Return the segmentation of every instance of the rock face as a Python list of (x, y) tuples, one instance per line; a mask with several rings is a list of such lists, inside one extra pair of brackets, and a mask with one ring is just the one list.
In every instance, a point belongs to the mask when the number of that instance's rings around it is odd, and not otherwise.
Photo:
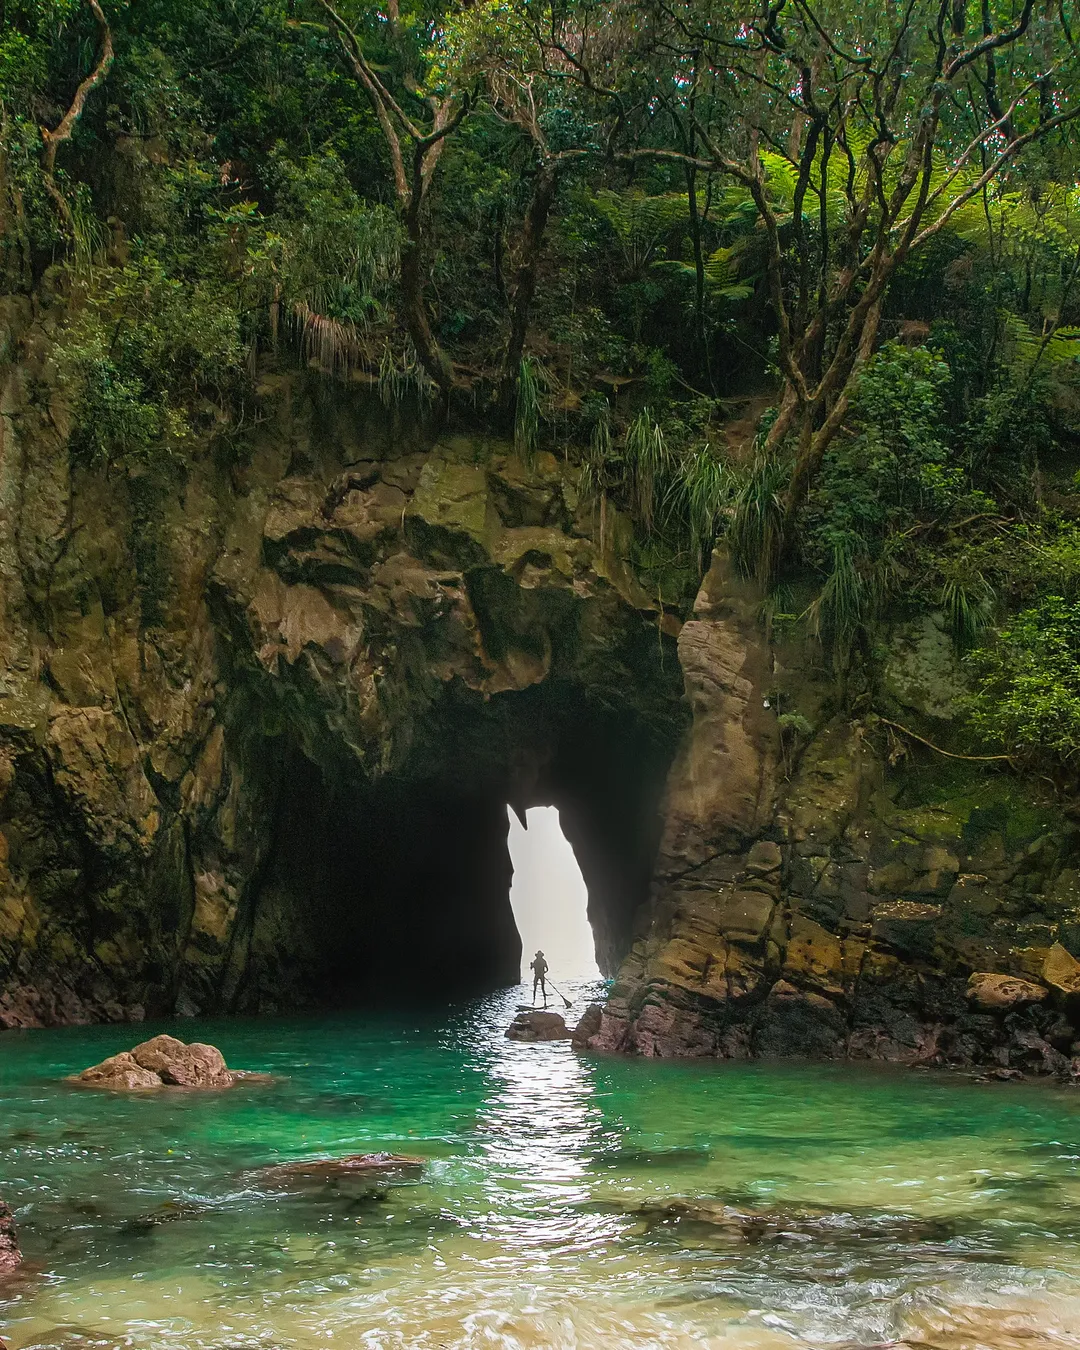
[(248, 1075), (229, 1070), (220, 1051), (212, 1046), (200, 1043), (187, 1044), (169, 1035), (160, 1035), (126, 1052), (113, 1056), (75, 1076), (71, 1081), (80, 1085), (117, 1091), (155, 1090), (164, 1087), (192, 1089), (220, 1089), (230, 1087)]
[(1048, 991), (1044, 986), (1012, 976), (983, 972), (978, 972), (969, 977), (967, 995), (973, 1006), (986, 1010), (1013, 1009), (1042, 1002), (1046, 999)]
[(272, 1011), (418, 988), (494, 987), (518, 970), (518, 940), (507, 898), (506, 806), (556, 801), (590, 884), (600, 959), (614, 970), (648, 885), (663, 780), (686, 719), (671, 619), (628, 567), (627, 523), (612, 509), (601, 549), (594, 512), (578, 502), (574, 473), (548, 453), (526, 474), (506, 445), (389, 417), (372, 393), (294, 374), (263, 377), (256, 425), (240, 454), (195, 445), (184, 471), (110, 475), (74, 464), (65, 439), (69, 418), (50, 360), (49, 323), (14, 302), (0, 312), (0, 566), (0, 1028), (217, 1011)]
[[(877, 1058), (920, 1064), (993, 1065), (999, 1070), (1077, 1076), (1071, 1050), (1078, 1034), (1080, 920), (1075, 833), (1052, 802), (1040, 804), (1015, 781), (975, 771), (941, 789), (940, 762), (891, 768), (875, 725), (829, 715), (824, 699), (814, 708), (814, 678), (802, 669), (770, 664), (750, 614), (752, 599), (716, 560), (680, 639), (694, 719), (669, 779), (662, 841), (651, 896), (598, 1025), (574, 1042), (589, 1049), (666, 1056)], [(820, 729), (796, 754), (766, 706), (798, 697), (816, 714)], [(913, 682), (921, 669), (914, 649), (905, 668)]]
[(526, 1042), (570, 1040), (572, 1035), (561, 1015), (551, 1011), (529, 1010), (518, 1013), (505, 1034), (507, 1039)]
[(640, 933), (618, 976), (598, 1029), (584, 1040), (588, 1048), (654, 1055), (874, 1057), (913, 1064), (991, 1065), (1003, 1071), (1076, 1077), (1080, 1062), (1072, 1060), (1080, 966), (1064, 944), (1080, 937), (1073, 833), (1052, 805), (1037, 806), (1010, 780), (974, 775), (946, 798), (900, 805), (897, 784), (872, 748), (871, 728), (834, 719), (819, 733), (759, 824), (759, 836), (732, 846), (729, 810), (717, 814), (715, 854), (702, 863), (698, 848), (669, 863), (657, 882)]
[(599, 1004), (591, 1004), (580, 1019), (572, 1034), (572, 1039), (575, 1049), (587, 1049), (590, 1039), (599, 1032), (602, 1025), (603, 1015), (603, 1007)]
[(22, 1258), (18, 1244), (16, 1227), (12, 1213), (8, 1206), (0, 1200), (0, 1274), (13, 1270), (21, 1264)]
[[(0, 300), (0, 1028), (227, 1011), (273, 1011), (401, 993), (409, 985), (448, 994), (515, 981), (521, 952), (510, 908), (506, 808), (554, 802), (586, 877), (601, 969), (617, 976), (606, 1006), (576, 1030), (576, 1045), (650, 1055), (819, 1055), (994, 1066), (1000, 1072), (1069, 1072), (1080, 1012), (1080, 860), (1075, 829), (1030, 786), (973, 767), (964, 778), (920, 748), (904, 761), (882, 725), (838, 711), (834, 686), (799, 644), (769, 644), (757, 595), (716, 556), (685, 624), (659, 596), (678, 589), (634, 574), (629, 526), (612, 506), (604, 522), (579, 500), (574, 467), (546, 453), (526, 472), (508, 445), (387, 412), (367, 389), (265, 369), (246, 438), (193, 444), (185, 464), (106, 473), (74, 462), (66, 437), (70, 418), (49, 351), (56, 318)], [(880, 705), (895, 717), (947, 730), (963, 676), (933, 616), (884, 642)], [(123, 1087), (145, 1087), (162, 1073), (131, 1054), (102, 1073)]]

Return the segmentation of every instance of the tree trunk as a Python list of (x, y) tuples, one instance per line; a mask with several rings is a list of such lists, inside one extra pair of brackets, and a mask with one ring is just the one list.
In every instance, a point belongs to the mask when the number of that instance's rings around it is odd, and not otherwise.
[(705, 274), (700, 215), (698, 209), (696, 181), (697, 170), (688, 163), (686, 169), (690, 230), (694, 255), (695, 271), (695, 298), (696, 332), (700, 360), (711, 392), (715, 393), (715, 384), (713, 379), (706, 327), (705, 304)]
[(432, 331), (425, 304), (422, 261), (422, 239), (418, 208), (411, 207), (406, 216), (406, 237), (401, 250), (400, 263), (403, 314), (408, 332), (424, 369), (437, 386), (445, 399), (449, 398), (454, 382), (452, 365)]
[(558, 179), (557, 165), (545, 160), (538, 169), (528, 210), (525, 217), (519, 246), (518, 263), (512, 296), (510, 330), (503, 365), (503, 388), (509, 398), (515, 386), (525, 346), (532, 304), (535, 294), (544, 234), (556, 194)]

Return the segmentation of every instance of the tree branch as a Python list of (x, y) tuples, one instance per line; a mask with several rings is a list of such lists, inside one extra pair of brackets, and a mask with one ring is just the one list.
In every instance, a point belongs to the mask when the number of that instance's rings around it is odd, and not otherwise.
[(74, 235), (74, 223), (70, 206), (55, 181), (55, 164), (59, 146), (70, 139), (91, 93), (105, 80), (114, 61), (114, 50), (111, 30), (98, 0), (86, 0), (96, 25), (100, 43), (98, 59), (91, 73), (79, 84), (71, 104), (55, 130), (42, 127), (41, 132), (44, 148), (42, 162), (46, 189), (56, 206), (65, 227), (70, 235)]

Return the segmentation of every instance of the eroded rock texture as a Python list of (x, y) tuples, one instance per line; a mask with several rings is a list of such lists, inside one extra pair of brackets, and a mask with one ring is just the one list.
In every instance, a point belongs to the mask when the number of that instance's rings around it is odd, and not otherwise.
[(114, 1091), (145, 1091), (167, 1087), (191, 1090), (218, 1090), (230, 1087), (250, 1076), (229, 1069), (221, 1052), (214, 1046), (197, 1042), (188, 1044), (168, 1035), (158, 1035), (128, 1051), (112, 1056), (74, 1076), (70, 1081), (77, 1085)]
[(0, 1200), (0, 1274), (13, 1270), (21, 1264), (22, 1258), (18, 1243), (16, 1227), (10, 1208)]
[[(1080, 966), (1071, 954), (1080, 918), (1074, 831), (1051, 807), (1036, 808), (1012, 780), (971, 774), (944, 796), (941, 782), (887, 774), (870, 746), (867, 726), (837, 718), (812, 742), (791, 780), (775, 782), (775, 806), (755, 815), (740, 844), (731, 842), (738, 795), (715, 812), (715, 853), (702, 861), (699, 831), (684, 832), (683, 782), (674, 776), (668, 811), (677, 821), (676, 838), (693, 838), (695, 847), (665, 861), (643, 923), (588, 1048), (656, 1055), (872, 1057), (910, 1063), (979, 1064), (1074, 1077)], [(937, 800), (906, 804), (919, 790)], [(715, 739), (707, 717), (701, 730), (708, 744)]]
[(563, 1017), (555, 1012), (536, 1010), (523, 1010), (517, 1014), (505, 1034), (508, 1039), (524, 1042), (570, 1040), (573, 1034), (568, 1028)]
[[(883, 727), (840, 711), (833, 684), (806, 653), (771, 649), (756, 596), (718, 556), (682, 625), (633, 574), (628, 526), (612, 509), (604, 533), (577, 498), (574, 469), (546, 454), (527, 473), (505, 445), (390, 416), (367, 390), (302, 374), (264, 374), (248, 427), (218, 426), (214, 407), (185, 465), (114, 470), (72, 463), (66, 405), (50, 360), (50, 322), (11, 302), (0, 312), (0, 589), (0, 1027), (229, 1010), (269, 1011), (430, 991), (437, 996), (516, 981), (520, 950), (507, 899), (506, 807), (555, 802), (585, 874), (601, 967), (619, 975), (607, 1004), (575, 1032), (577, 1046), (648, 1054), (864, 1056), (991, 1065), (999, 1071), (1071, 1072), (1080, 986), (1080, 897), (1075, 830), (1028, 785), (978, 768), (955, 773), (925, 750), (898, 765)], [(877, 702), (932, 730), (952, 718), (962, 675), (934, 616), (893, 634)], [(800, 728), (783, 740), (779, 705)]]
[(3, 373), (0, 463), (0, 1026), (18, 1026), (228, 1009), (269, 1010), (369, 997), (494, 986), (516, 977), (520, 950), (509, 907), (506, 803), (557, 802), (589, 882), (600, 958), (614, 969), (649, 881), (663, 780), (685, 719), (671, 625), (625, 564), (626, 527), (613, 512), (604, 550), (566, 472), (549, 454), (527, 475), (504, 446), (394, 424), (371, 393), (296, 375), (265, 379), (251, 432), (239, 442), (208, 438), (184, 470), (116, 471), (72, 464), (45, 326), (12, 308), (3, 349), (19, 356)]

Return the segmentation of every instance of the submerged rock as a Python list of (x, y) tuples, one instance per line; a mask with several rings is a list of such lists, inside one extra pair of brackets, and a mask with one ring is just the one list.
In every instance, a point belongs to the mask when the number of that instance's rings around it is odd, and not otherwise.
[(260, 1168), (252, 1176), (259, 1185), (288, 1188), (293, 1187), (309, 1187), (313, 1185), (336, 1187), (351, 1183), (369, 1184), (419, 1179), (423, 1174), (424, 1158), (386, 1153), (350, 1155), (340, 1158), (302, 1160)]
[(561, 1015), (554, 1012), (534, 1010), (518, 1013), (505, 1034), (508, 1039), (525, 1042), (568, 1040), (573, 1036)]
[(200, 1043), (187, 1044), (174, 1037), (163, 1034), (87, 1069), (68, 1080), (77, 1084), (117, 1091), (155, 1090), (164, 1086), (194, 1089), (219, 1089), (229, 1087), (240, 1081), (249, 1080), (255, 1076), (229, 1069), (221, 1052), (215, 1047)]
[(816, 1206), (749, 1208), (706, 1197), (661, 1199), (633, 1204), (629, 1209), (650, 1224), (674, 1222), (708, 1226), (709, 1230), (734, 1242), (750, 1244), (796, 1238), (812, 1237), (828, 1241), (873, 1238), (902, 1243), (948, 1241), (960, 1231), (954, 1220), (935, 1217), (902, 1216), (861, 1211), (838, 1211)]
[(118, 1232), (124, 1236), (135, 1237), (145, 1235), (166, 1224), (204, 1215), (211, 1207), (202, 1203), (179, 1200), (168, 1200), (152, 1211), (125, 1219), (118, 1227)]
[(21, 1264), (22, 1258), (18, 1243), (15, 1222), (10, 1208), (0, 1200), (0, 1274), (14, 1269)]

